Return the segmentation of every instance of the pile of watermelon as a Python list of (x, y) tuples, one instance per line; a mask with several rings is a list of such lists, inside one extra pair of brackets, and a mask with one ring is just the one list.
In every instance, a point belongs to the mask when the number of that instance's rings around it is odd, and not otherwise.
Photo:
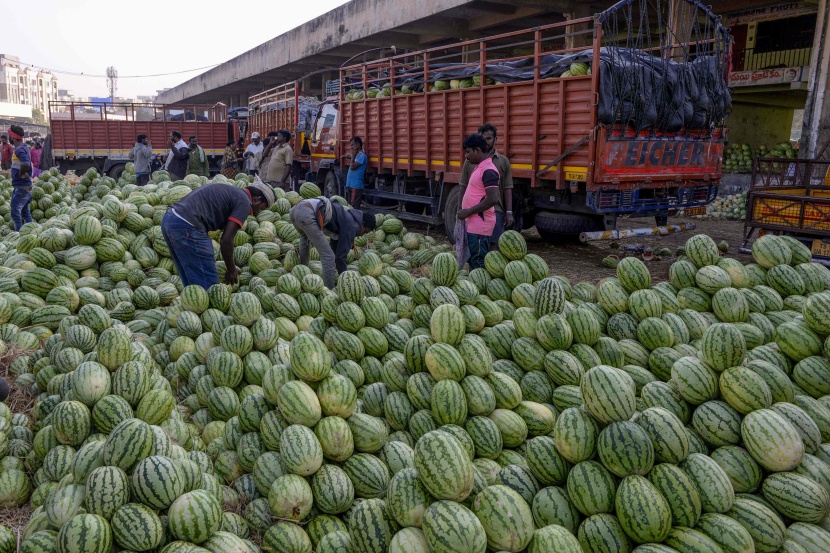
[[(291, 205), (320, 191), (310, 182), (245, 223), (235, 245), (241, 285), (181, 288), (157, 226), (167, 206), (203, 183), (196, 177), (174, 182), (158, 173), (146, 188), (95, 177), (71, 194), (74, 209), (5, 234), (0, 243), (0, 339), (31, 352), (11, 362), (16, 381), (38, 396), (33, 412), (14, 414), (0, 406), (0, 505), (14, 508), (29, 501), (35, 511), (20, 536), (20, 552), (105, 553), (111, 551), (345, 553), (407, 552), (719, 553), (828, 552), (830, 544), (830, 271), (810, 261), (810, 251), (796, 240), (768, 235), (755, 241), (750, 266), (724, 256), (704, 234), (690, 238), (665, 282), (653, 283), (646, 264), (632, 256), (618, 262), (615, 279), (574, 283), (555, 275), (514, 230), (504, 234), (482, 270), (459, 271), (454, 254), (390, 216), (378, 215), (378, 230), (361, 238), (334, 290), (324, 288), (320, 263), (298, 264), (296, 232), (286, 220)], [(18, 536), (0, 528), (0, 553), (14, 550)], [(242, 175), (227, 185), (245, 186)]]

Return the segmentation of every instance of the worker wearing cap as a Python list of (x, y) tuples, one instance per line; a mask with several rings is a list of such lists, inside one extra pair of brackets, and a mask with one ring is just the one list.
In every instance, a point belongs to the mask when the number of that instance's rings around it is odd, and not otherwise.
[[(347, 270), (347, 253), (352, 249), (355, 237), (374, 230), (376, 226), (376, 220), (374, 215), (354, 209), (347, 209), (341, 204), (320, 196), (320, 197), (304, 200), (293, 207), (290, 212), (290, 220), (300, 235), (300, 263), (309, 264), (309, 242), (318, 251), (322, 265), (324, 285), (330, 289), (334, 288), (337, 274)], [(331, 244), (327, 239), (331, 238)]]
[(209, 184), (196, 189), (170, 207), (165, 214), (161, 225), (162, 233), (175, 266), (184, 286), (196, 284), (206, 289), (219, 282), (212, 239), (206, 233), (222, 229), (220, 249), (226, 267), (225, 284), (235, 284), (238, 279), (238, 270), (234, 263), (234, 238), (249, 215), (256, 215), (274, 203), (275, 195), (271, 187), (258, 181), (245, 188), (240, 188), (221, 183)]
[(262, 152), (265, 147), (261, 141), (260, 133), (254, 131), (251, 135), (252, 142), (249, 144), (244, 153), (246, 172), (251, 175), (255, 175), (258, 174), (258, 167), (256, 163), (256, 156)]

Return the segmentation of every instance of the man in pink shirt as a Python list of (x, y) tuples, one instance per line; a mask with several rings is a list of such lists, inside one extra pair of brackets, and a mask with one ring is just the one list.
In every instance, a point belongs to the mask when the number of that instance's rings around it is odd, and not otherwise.
[(458, 219), (465, 221), (470, 255), (470, 270), (484, 267), (484, 257), (490, 250), (490, 240), (496, 224), (496, 216), (494, 207), (500, 198), (499, 179), (499, 172), (488, 153), (489, 148), (485, 139), (481, 134), (474, 134), (467, 137), (463, 143), (466, 160), (474, 166), (462, 199), (461, 208), (458, 212)]

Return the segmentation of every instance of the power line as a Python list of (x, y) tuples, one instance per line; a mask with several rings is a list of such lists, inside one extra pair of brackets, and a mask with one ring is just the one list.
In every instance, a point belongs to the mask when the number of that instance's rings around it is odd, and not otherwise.
[[(208, 69), (216, 67), (221, 64), (218, 63), (207, 66), (191, 69), (166, 73), (142, 75), (131, 75), (123, 76), (119, 75), (118, 79), (131, 78), (145, 78), (167, 76), (182, 74)], [(82, 72), (76, 72), (66, 71), (42, 67), (42, 69), (48, 72), (81, 77), (100, 78), (107, 78), (109, 75), (103, 75), (89, 74)], [(32, 63), (31, 67), (36, 67)]]

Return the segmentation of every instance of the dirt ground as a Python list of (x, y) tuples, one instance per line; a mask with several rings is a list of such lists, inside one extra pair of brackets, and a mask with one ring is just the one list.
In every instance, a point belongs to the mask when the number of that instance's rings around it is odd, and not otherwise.
[[(524, 231), (529, 253), (534, 253), (542, 257), (548, 262), (552, 274), (565, 276), (573, 283), (587, 280), (595, 283), (604, 278), (615, 275), (615, 269), (604, 267), (601, 263), (602, 259), (610, 255), (617, 255), (621, 258), (629, 256), (641, 256), (641, 248), (628, 252), (627, 247), (641, 246), (655, 252), (663, 248), (669, 248), (673, 255), (666, 257), (655, 257), (646, 262), (650, 269), (654, 281), (667, 280), (669, 267), (675, 260), (674, 254), (693, 234), (708, 234), (718, 243), (724, 240), (730, 245), (728, 255), (746, 263), (752, 262), (751, 256), (739, 252), (744, 228), (743, 221), (707, 220), (692, 218), (673, 217), (669, 219), (669, 224), (695, 223), (696, 229), (666, 236), (639, 237), (619, 240), (619, 249), (611, 249), (611, 241), (599, 241), (586, 243), (572, 242), (548, 243), (543, 241), (534, 228)], [(626, 219), (618, 219), (618, 230), (653, 226), (653, 218)], [(447, 238), (441, 229), (429, 232), (422, 228), (418, 231), (433, 235), (437, 240), (446, 242)], [(419, 226), (409, 223), (407, 227), (416, 228)]]
[[(708, 234), (718, 243), (724, 240), (730, 245), (728, 255), (746, 263), (752, 262), (751, 256), (739, 252), (744, 227), (742, 221), (708, 220), (675, 217), (670, 219), (669, 224), (692, 223), (696, 224), (696, 229), (666, 236), (653, 236), (632, 238), (618, 241), (620, 246), (617, 250), (610, 248), (611, 241), (601, 241), (586, 243), (565, 243), (553, 244), (543, 242), (534, 229), (524, 232), (528, 245), (528, 251), (541, 256), (548, 262), (552, 274), (567, 276), (573, 283), (586, 280), (595, 282), (603, 278), (615, 275), (615, 269), (603, 267), (600, 260), (610, 255), (617, 255), (621, 258), (641, 254), (637, 251), (626, 251), (626, 247), (641, 245), (655, 252), (663, 248), (669, 248), (672, 252), (672, 256), (659, 258), (655, 256), (652, 260), (645, 262), (650, 268), (654, 281), (667, 280), (669, 267), (675, 260), (674, 254), (678, 247), (682, 247), (688, 238), (695, 234)], [(647, 227), (653, 224), (653, 219), (643, 219), (618, 219), (618, 229), (638, 228)]]

